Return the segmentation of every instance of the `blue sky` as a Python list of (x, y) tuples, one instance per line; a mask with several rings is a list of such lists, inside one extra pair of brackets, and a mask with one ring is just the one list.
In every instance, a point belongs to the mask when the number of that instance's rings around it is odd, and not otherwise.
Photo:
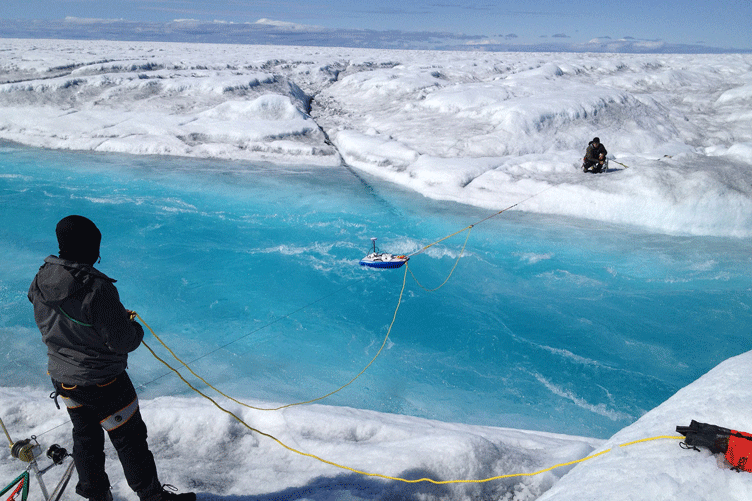
[(694, 45), (727, 49), (752, 50), (752, 0), (734, 0), (539, 0), (535, 2), (519, 0), (379, 0), (372, 2), (360, 0), (18, 0), (3, 0), (0, 9), (0, 20), (61, 20), (69, 16), (82, 18), (113, 19), (146, 23), (165, 23), (178, 19), (192, 19), (209, 22), (252, 23), (262, 18), (339, 30), (398, 30), (404, 32), (444, 32), (484, 37), (497, 42), (525, 44), (536, 44), (545, 41), (566, 44), (584, 43), (594, 38), (663, 41), (671, 44)]

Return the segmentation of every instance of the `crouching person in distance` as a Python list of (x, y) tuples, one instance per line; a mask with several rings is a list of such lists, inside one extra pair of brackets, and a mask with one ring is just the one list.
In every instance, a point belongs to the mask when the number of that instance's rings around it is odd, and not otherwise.
[(146, 426), (140, 414), (136, 392), (126, 372), (128, 354), (139, 346), (144, 335), (143, 328), (134, 319), (135, 313), (125, 310), (112, 280), (92, 266), (99, 258), (101, 233), (94, 223), (85, 217), (75, 215), (64, 218), (57, 224), (56, 233), (59, 245), (59, 258), (52, 255), (46, 258), (30, 287), (28, 296), (34, 307), (34, 317), (48, 350), (48, 368), (55, 390), (56, 404), (58, 394), (65, 403), (73, 425), (73, 456), (79, 479), (76, 489), (78, 494), (93, 501), (112, 501), (110, 482), (105, 471), (104, 430), (108, 433), (122, 466), (128, 484), (137, 494), (141, 501), (196, 501), (195, 493), (178, 494), (168, 491), (174, 487), (160, 484), (153, 455), (148, 448)]
[(590, 169), (596, 173), (601, 172), (605, 166), (607, 151), (604, 145), (600, 141), (599, 137), (595, 137), (588, 145), (585, 156), (584, 155), (582, 167), (584, 173)]

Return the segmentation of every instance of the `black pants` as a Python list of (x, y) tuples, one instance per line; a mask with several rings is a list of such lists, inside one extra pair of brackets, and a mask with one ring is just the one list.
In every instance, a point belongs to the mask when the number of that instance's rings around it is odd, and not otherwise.
[(605, 165), (605, 161), (595, 160), (584, 160), (582, 165), (583, 171), (590, 169), (596, 172), (601, 171)]
[[(111, 487), (105, 468), (104, 439), (104, 420), (133, 404), (136, 398), (136, 392), (128, 375), (124, 372), (111, 381), (100, 385), (82, 386), (72, 386), (53, 380), (53, 384), (58, 394), (69, 399), (66, 404), (73, 426), (73, 457), (79, 477), (76, 492), (83, 497), (89, 498), (101, 496)], [(118, 454), (128, 485), (142, 497), (159, 485), (154, 458), (147, 445), (147, 429), (137, 407), (134, 412), (107, 433)]]

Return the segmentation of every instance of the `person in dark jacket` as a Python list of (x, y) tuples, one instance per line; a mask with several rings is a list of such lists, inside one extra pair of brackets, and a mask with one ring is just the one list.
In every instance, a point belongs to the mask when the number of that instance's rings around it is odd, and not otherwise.
[(56, 233), (59, 245), (59, 257), (52, 255), (46, 258), (30, 287), (28, 296), (34, 307), (34, 317), (48, 350), (48, 369), (55, 391), (55, 400), (60, 395), (67, 408), (73, 427), (73, 456), (79, 479), (76, 489), (78, 494), (93, 501), (111, 501), (110, 483), (105, 470), (104, 435), (105, 430), (117, 452), (128, 484), (137, 494), (141, 501), (196, 501), (195, 493), (176, 494), (160, 483), (153, 455), (148, 448), (146, 426), (140, 414), (136, 392), (126, 371), (128, 355), (139, 346), (144, 335), (143, 328), (134, 319), (135, 313), (124, 308), (113, 280), (93, 267), (99, 258), (101, 233), (92, 221), (82, 216), (73, 215), (64, 218), (57, 224)]
[(582, 167), (584, 172), (587, 172), (589, 168), (594, 172), (599, 172), (603, 169), (606, 159), (607, 151), (603, 144), (600, 144), (600, 138), (596, 137), (588, 144)]

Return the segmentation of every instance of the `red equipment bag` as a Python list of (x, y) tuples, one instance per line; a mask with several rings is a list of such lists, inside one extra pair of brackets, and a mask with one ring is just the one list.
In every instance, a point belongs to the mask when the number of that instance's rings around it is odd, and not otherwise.
[(725, 455), (726, 460), (734, 467), (748, 472), (752, 472), (752, 461), (749, 460), (752, 455), (752, 434), (733, 430), (729, 437), (728, 448)]
[(686, 440), (680, 444), (685, 448), (700, 450), (696, 447), (703, 447), (709, 449), (712, 454), (723, 454), (725, 458), (732, 467), (740, 471), (752, 472), (752, 434), (729, 429), (710, 424), (702, 423), (692, 420), (690, 426), (677, 426), (675, 430), (685, 436)]

